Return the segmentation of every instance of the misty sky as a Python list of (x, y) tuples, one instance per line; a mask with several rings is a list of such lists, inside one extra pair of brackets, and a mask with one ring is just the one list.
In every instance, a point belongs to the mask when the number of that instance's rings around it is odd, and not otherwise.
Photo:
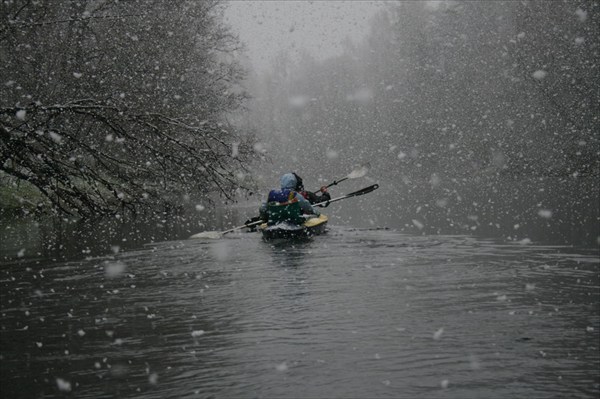
[(386, 2), (378, 1), (231, 1), (226, 12), (226, 21), (232, 25), (235, 32), (239, 33), (241, 41), (247, 45), (247, 54), (256, 70), (264, 70), (269, 67), (274, 56), (282, 49), (295, 50), (305, 49), (317, 58), (321, 59), (341, 53), (342, 48), (341, 44), (347, 36), (354, 41), (358, 41), (368, 33), (370, 19)]

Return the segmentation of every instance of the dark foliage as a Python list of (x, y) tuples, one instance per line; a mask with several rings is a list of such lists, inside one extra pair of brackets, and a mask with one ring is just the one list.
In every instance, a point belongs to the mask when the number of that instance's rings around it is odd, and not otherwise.
[(232, 56), (239, 48), (237, 40), (222, 23), (222, 9), (219, 1), (63, 1), (37, 1), (15, 0), (4, 2), (1, 9), (0, 54), (3, 61), (0, 71), (2, 77), (0, 113), (0, 169), (7, 175), (36, 186), (46, 200), (38, 203), (40, 210), (50, 204), (51, 209), (88, 216), (114, 212), (126, 208), (137, 211), (181, 202), (183, 198), (201, 198), (217, 192), (229, 198), (238, 186), (244, 186), (243, 172), (250, 153), (247, 143), (250, 138), (240, 136), (227, 121), (227, 114), (239, 108), (246, 95), (237, 84), (244, 75)]

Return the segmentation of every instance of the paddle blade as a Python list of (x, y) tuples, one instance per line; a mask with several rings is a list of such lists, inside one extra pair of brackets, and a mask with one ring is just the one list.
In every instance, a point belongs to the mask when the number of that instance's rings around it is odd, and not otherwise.
[(203, 232), (195, 234), (190, 237), (192, 239), (199, 239), (197, 238), (204, 239), (219, 239), (222, 237), (223, 233), (218, 231), (205, 231), (207, 232)]
[(379, 185), (378, 184), (374, 184), (372, 185), (357, 191), (350, 193), (345, 196), (349, 197), (363, 195), (371, 192), (379, 188)]
[(349, 198), (366, 194), (371, 192), (377, 189), (379, 186), (378, 184), (374, 184), (370, 186), (354, 192), (348, 194), (341, 197), (336, 198), (326, 201), (321, 202), (314, 205), (312, 206), (320, 206), (324, 205), (326, 206), (331, 203), (339, 201), (343, 199)]
[(353, 179), (363, 177), (367, 174), (370, 168), (370, 164), (366, 163), (358, 167), (350, 173), (347, 177), (349, 179)]

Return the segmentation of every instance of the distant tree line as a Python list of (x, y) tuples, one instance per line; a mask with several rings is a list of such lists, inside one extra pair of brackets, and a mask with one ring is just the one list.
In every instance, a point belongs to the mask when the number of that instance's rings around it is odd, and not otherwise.
[(239, 84), (244, 72), (235, 60), (241, 44), (222, 22), (223, 5), (217, 0), (132, 0), (128, 1), (98, 0), (52, 1), (6, 0), (0, 7), (0, 159), (0, 182), (8, 190), (17, 183), (34, 186), (42, 196), (32, 205), (39, 210), (50, 209), (59, 213), (93, 216), (129, 209), (134, 212), (182, 203), (188, 198), (204, 198), (216, 192), (229, 199), (236, 189), (248, 185), (247, 163), (252, 154), (251, 137), (241, 134), (228, 122), (227, 115), (238, 109), (247, 96)]
[[(328, 169), (333, 176), (349, 169), (351, 163), (369, 161), (379, 166), (376, 178), (394, 187), (394, 200), (399, 208), (385, 211), (403, 215), (403, 220), (420, 219), (425, 226), (460, 225), (466, 228), (478, 228), (484, 214), (495, 220), (494, 214), (512, 213), (515, 220), (538, 212), (552, 195), (541, 187), (547, 182), (565, 186), (561, 193), (579, 197), (562, 201), (565, 207), (584, 208), (589, 213), (581, 216), (596, 224), (600, 165), (599, 94), (599, 2), (591, 0), (575, 1), (497, 1), (391, 2), (373, 20), (369, 36), (360, 44), (348, 43), (342, 55), (319, 62), (306, 55), (297, 59), (283, 53), (274, 65), (273, 72), (264, 78), (262, 101), (255, 106), (261, 110), (262, 131), (275, 132), (275, 140), (270, 143), (272, 157), (280, 157), (278, 163), (289, 165), (291, 156), (298, 156), (297, 164), (310, 175)], [(570, 189), (577, 186), (580, 196)], [(523, 209), (533, 202), (533, 209)]]

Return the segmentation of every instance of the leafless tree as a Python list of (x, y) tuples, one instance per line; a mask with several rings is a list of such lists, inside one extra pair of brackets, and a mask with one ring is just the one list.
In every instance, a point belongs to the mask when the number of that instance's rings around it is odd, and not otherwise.
[(240, 107), (247, 95), (239, 85), (244, 73), (235, 60), (235, 52), (241, 49), (237, 39), (222, 22), (222, 3), (217, 0), (204, 1), (180, 0), (166, 2), (155, 0), (117, 2), (112, 0), (42, 1), (15, 0), (4, 2), (0, 10), (0, 56), (3, 60), (0, 70), (0, 170), (5, 174), (36, 187), (45, 199), (37, 204), (39, 209), (49, 207), (61, 212), (90, 216), (114, 212), (124, 208), (134, 211), (181, 202), (182, 198), (207, 196), (216, 192), (229, 199), (236, 188), (245, 186), (244, 171), (251, 153), (250, 137), (241, 134), (227, 121), (227, 115)]

